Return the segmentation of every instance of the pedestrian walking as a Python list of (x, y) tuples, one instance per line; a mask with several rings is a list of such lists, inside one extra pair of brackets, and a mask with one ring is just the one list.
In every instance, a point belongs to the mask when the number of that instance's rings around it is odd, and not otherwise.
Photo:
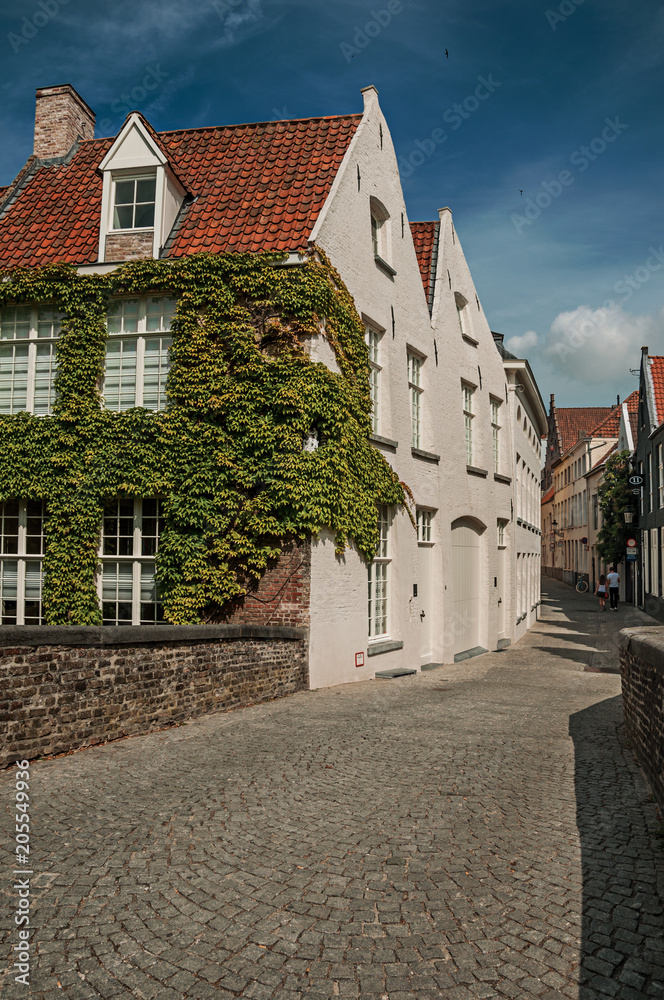
[(600, 612), (606, 611), (606, 601), (607, 593), (606, 578), (604, 574), (601, 574), (596, 588), (595, 595), (598, 596), (599, 602)]
[(620, 577), (614, 565), (607, 576), (607, 580), (609, 589), (610, 604), (611, 610), (618, 611), (618, 605)]

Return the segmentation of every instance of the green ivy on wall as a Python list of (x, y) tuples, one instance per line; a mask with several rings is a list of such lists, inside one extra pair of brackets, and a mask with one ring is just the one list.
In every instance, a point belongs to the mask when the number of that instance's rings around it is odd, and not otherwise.
[[(95, 581), (104, 500), (119, 497), (164, 497), (165, 522), (155, 566), (167, 621), (178, 624), (218, 620), (233, 601), (248, 593), (285, 545), (327, 527), (334, 530), (339, 553), (350, 539), (369, 560), (377, 543), (376, 504), (404, 505), (404, 487), (386, 461), (370, 444), (369, 364), (362, 323), (344, 283), (320, 251), (314, 251), (300, 267), (274, 266), (281, 259), (275, 254), (199, 254), (173, 262), (151, 260), (132, 262), (104, 275), (79, 274), (71, 264), (7, 272), (0, 283), (0, 304), (50, 303), (64, 315), (57, 353), (56, 399), (52, 416), (0, 415), (0, 502), (12, 498), (45, 500), (47, 513), (43, 600), (45, 620), (51, 624), (101, 624)], [(101, 397), (109, 297), (166, 293), (177, 299), (167, 390), (169, 409), (158, 412), (135, 408), (120, 413), (103, 409)], [(335, 354), (338, 372), (310, 359), (305, 344), (322, 332)], [(304, 438), (317, 433), (319, 448), (304, 452)]]

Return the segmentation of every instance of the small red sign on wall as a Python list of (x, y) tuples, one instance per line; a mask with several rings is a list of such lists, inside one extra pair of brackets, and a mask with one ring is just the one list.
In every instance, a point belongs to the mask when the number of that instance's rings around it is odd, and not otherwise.
[(359, 652), (355, 654), (355, 666), (360, 667), (364, 666), (364, 652)]

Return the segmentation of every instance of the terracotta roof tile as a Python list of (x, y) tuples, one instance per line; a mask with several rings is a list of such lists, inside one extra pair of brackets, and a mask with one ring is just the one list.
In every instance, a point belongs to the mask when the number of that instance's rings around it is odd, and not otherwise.
[(552, 499), (555, 493), (555, 486), (552, 484), (542, 496), (541, 503), (543, 504), (547, 502)]
[(657, 426), (661, 425), (664, 421), (664, 357), (660, 356), (648, 356), (648, 364), (657, 414), (655, 414), (655, 422)]
[[(175, 172), (194, 200), (187, 208), (167, 255), (176, 258), (195, 251), (294, 251), (306, 249), (308, 239), (362, 116), (354, 115), (151, 133), (157, 138)], [(39, 167), (0, 220), (0, 267), (33, 266), (60, 261), (82, 264), (97, 261), (102, 179), (97, 167), (115, 140), (111, 138), (82, 142), (69, 164)]]
[(439, 222), (411, 222), (410, 226), (423, 284), (426, 298), (429, 299), (429, 293), (432, 257), (437, 227), (439, 227)]
[(555, 414), (560, 436), (560, 450), (562, 455), (581, 437), (588, 433), (611, 414), (615, 407), (589, 407), (555, 408)]

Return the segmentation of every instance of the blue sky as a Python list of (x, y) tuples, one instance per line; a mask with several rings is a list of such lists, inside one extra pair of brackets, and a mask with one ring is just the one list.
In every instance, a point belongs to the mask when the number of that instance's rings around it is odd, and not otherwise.
[(435, 218), (439, 207), (449, 204), (490, 325), (505, 335), (516, 354), (529, 357), (545, 400), (554, 391), (558, 405), (606, 405), (636, 388), (641, 344), (664, 355), (664, 238), (662, 185), (664, 138), (660, 122), (664, 93), (664, 8), (654, 0), (631, 5), (625, 0), (505, 0), (499, 4), (485, 0), (188, 0), (116, 0), (111, 4), (87, 0), (5, 0), (0, 13), (0, 183), (11, 181), (31, 151), (35, 88), (70, 81), (96, 112), (100, 135), (115, 134), (130, 109), (141, 109), (157, 130), (361, 111), (360, 87), (375, 83), (402, 164), (406, 202), (411, 220)]

